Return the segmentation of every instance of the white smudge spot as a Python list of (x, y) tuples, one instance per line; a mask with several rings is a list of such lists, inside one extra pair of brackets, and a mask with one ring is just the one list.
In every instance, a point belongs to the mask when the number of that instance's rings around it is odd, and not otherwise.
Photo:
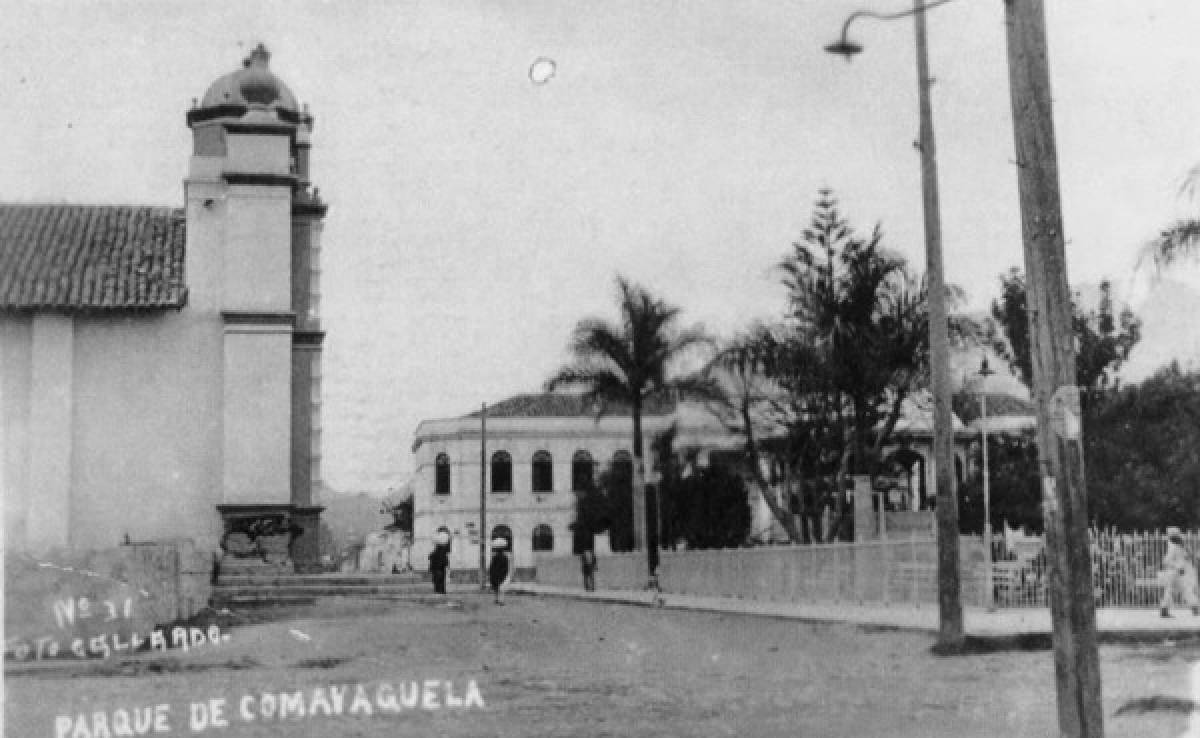
[(531, 65), (529, 71), (529, 79), (536, 85), (543, 85), (550, 81), (556, 74), (556, 63), (551, 59), (547, 57), (538, 57)]

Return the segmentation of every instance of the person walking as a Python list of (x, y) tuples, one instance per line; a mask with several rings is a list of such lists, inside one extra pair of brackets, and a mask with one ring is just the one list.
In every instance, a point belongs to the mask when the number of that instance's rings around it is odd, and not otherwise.
[(429, 556), (430, 570), (436, 594), (446, 594), (446, 576), (449, 563), (450, 540), (447, 532), (439, 530), (434, 538), (434, 548)]
[(595, 573), (597, 569), (597, 561), (594, 550), (588, 549), (581, 554), (581, 564), (585, 590), (590, 591), (595, 591)]
[(1178, 528), (1168, 528), (1168, 541), (1167, 550), (1162, 562), (1163, 596), (1160, 605), (1162, 618), (1172, 617), (1169, 610), (1177, 593), (1186, 606), (1190, 606), (1194, 615), (1200, 615), (1200, 603), (1197, 599), (1196, 591), (1197, 583), (1197, 574), (1190, 555), (1183, 545), (1182, 535)]
[(489, 581), (495, 597), (495, 604), (504, 606), (503, 597), (503, 587), (507, 582), (510, 572), (510, 563), (506, 551), (508, 541), (500, 536), (491, 541), (493, 553), (488, 570)]
[(597, 569), (597, 562), (594, 550), (594, 537), (592, 533), (581, 525), (573, 523), (570, 527), (573, 533), (573, 552), (580, 557), (584, 586), (586, 591), (594, 591), (595, 587), (594, 575)]

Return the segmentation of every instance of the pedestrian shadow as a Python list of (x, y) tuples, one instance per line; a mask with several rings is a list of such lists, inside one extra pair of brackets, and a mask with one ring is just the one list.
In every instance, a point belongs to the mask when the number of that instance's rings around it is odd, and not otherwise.
[(1153, 712), (1161, 712), (1187, 714), (1194, 712), (1200, 712), (1200, 705), (1193, 699), (1156, 695), (1155, 696), (1136, 698), (1128, 701), (1116, 710), (1114, 716), (1129, 714), (1138, 715)]

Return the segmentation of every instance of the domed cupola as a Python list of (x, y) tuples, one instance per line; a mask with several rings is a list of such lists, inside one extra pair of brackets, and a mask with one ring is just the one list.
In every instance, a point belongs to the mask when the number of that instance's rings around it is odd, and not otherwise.
[(266, 106), (280, 99), (282, 83), (268, 70), (269, 54), (264, 45), (259, 44), (243, 63), (244, 69), (238, 80), (238, 86), (242, 96), (248, 103)]
[(216, 118), (240, 118), (252, 109), (274, 111), (280, 120), (291, 123), (300, 123), (304, 117), (294, 95), (284, 82), (269, 70), (270, 53), (261, 42), (243, 62), (242, 68), (221, 77), (211, 84), (199, 104), (187, 113), (188, 125)]

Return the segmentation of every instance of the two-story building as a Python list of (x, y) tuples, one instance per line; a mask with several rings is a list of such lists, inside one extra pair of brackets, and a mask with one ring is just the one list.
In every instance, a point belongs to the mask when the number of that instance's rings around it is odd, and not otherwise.
[[(532, 567), (534, 553), (570, 553), (577, 492), (588, 489), (603, 471), (626, 465), (632, 470), (632, 421), (627, 408), (611, 407), (601, 417), (576, 394), (545, 394), (517, 395), (487, 408), (485, 420), (479, 411), (461, 417), (421, 421), (413, 444), (416, 466), (414, 485), (414, 566), (423, 569), (434, 533), (444, 527), (452, 535), (451, 568), (468, 569), (478, 568), (481, 489), (485, 504), (488, 540), (499, 535), (510, 540), (517, 567)], [(678, 447), (736, 449), (741, 441), (699, 408), (662, 404), (649, 406), (642, 415), (648, 454), (649, 440), (675, 423)]]

